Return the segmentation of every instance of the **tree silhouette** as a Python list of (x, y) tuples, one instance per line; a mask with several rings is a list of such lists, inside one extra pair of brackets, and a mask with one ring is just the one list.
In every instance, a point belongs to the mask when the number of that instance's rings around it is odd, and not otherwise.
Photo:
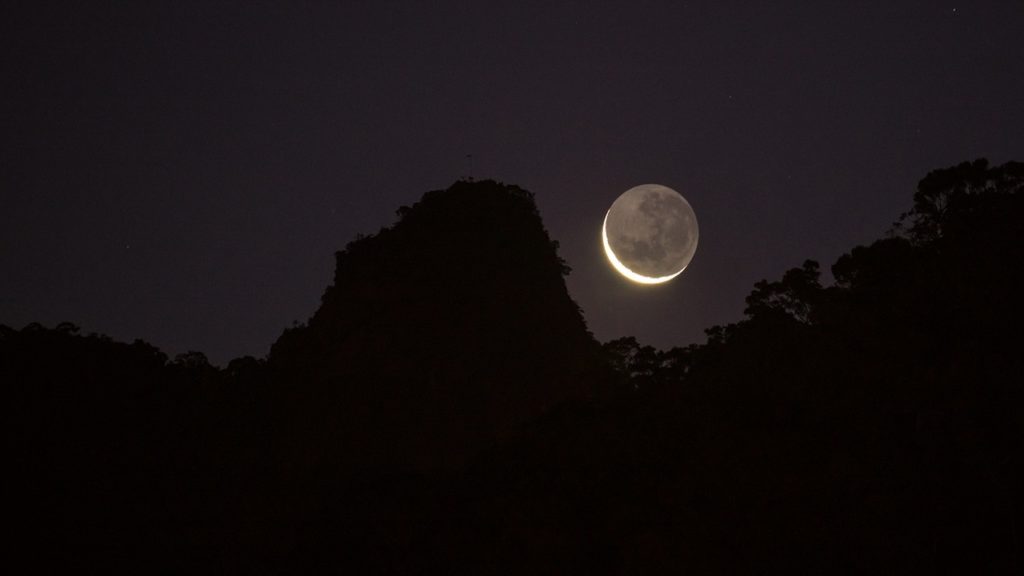
[(12, 493), (23, 506), (13, 514), (17, 549), (50, 548), (34, 565), (50, 571), (152, 567), (174, 572), (513, 573), (662, 574), (668, 572), (906, 572), (1015, 573), (1020, 571), (1024, 440), (1023, 262), (1024, 164), (976, 161), (929, 173), (919, 184), (912, 209), (886, 238), (854, 248), (831, 266), (834, 283), (824, 286), (814, 261), (753, 285), (742, 321), (708, 329), (706, 343), (661, 351), (628, 336), (598, 345), (564, 288), (565, 267), (528, 191), (490, 181), (459, 182), (400, 209), (395, 225), (358, 238), (338, 253), (335, 277), (310, 321), (285, 330), (266, 359), (238, 358), (219, 370), (197, 351), (169, 358), (146, 342), (120, 343), (69, 324), (0, 327), (0, 380), (7, 385)]
[(757, 282), (752, 293), (747, 297), (745, 313), (753, 319), (771, 315), (782, 316), (806, 324), (811, 323), (815, 307), (822, 295), (822, 288), (819, 281), (819, 263), (807, 259), (800, 268), (795, 268), (786, 272), (780, 282), (768, 282), (764, 280)]
[(950, 168), (932, 171), (920, 182), (913, 198), (913, 209), (901, 217), (901, 223), (909, 225), (910, 237), (919, 242), (934, 241), (943, 236), (948, 226), (960, 223), (983, 204), (991, 204), (1018, 195), (1024, 184), (1024, 163), (1012, 162), (990, 169), (987, 159), (979, 159), (972, 162), (965, 162)]

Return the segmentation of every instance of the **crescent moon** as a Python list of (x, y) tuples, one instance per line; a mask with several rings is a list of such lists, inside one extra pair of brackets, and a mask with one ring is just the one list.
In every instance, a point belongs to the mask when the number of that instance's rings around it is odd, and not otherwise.
[(638, 274), (628, 268), (617, 258), (608, 241), (607, 226), (608, 215), (611, 210), (609, 210), (606, 215), (602, 225), (602, 237), (604, 249), (607, 257), (614, 268), (625, 277), (635, 282), (643, 284), (658, 284), (666, 282), (674, 278), (683, 272), (685, 267), (670, 275), (658, 277), (651, 277)]

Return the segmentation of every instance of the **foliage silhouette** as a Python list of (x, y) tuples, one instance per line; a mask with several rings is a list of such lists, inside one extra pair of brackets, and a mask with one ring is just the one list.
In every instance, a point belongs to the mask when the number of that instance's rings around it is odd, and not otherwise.
[(850, 251), (832, 266), (833, 285), (822, 285), (818, 263), (811, 261), (752, 287), (743, 321), (709, 329), (706, 344), (660, 351), (627, 337), (598, 345), (563, 285), (565, 269), (527, 191), (490, 181), (460, 182), (400, 210), (397, 224), (354, 241), (338, 254), (335, 278), (309, 322), (284, 331), (267, 359), (239, 358), (220, 370), (194, 351), (171, 360), (146, 342), (118, 343), (68, 324), (0, 329), (0, 380), (8, 384), (14, 491), (22, 505), (13, 518), (26, 550), (45, 541), (51, 553), (34, 561), (42, 568), (233, 572), (661, 574), (671, 572), (1019, 572), (1021, 561), (1024, 413), (1022, 332), (1024, 164), (976, 161), (932, 172), (921, 181), (911, 210), (888, 237)]

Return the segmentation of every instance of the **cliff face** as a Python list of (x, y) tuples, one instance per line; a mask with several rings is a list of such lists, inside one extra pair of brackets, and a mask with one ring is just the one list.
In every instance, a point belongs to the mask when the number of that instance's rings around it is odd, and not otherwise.
[(337, 254), (336, 276), (322, 298), (322, 305), (306, 326), (286, 331), (274, 346), (269, 360), (276, 374), (287, 381), (294, 417), (319, 441), (344, 445), (357, 464), (422, 468), (455, 463), (561, 401), (586, 396), (599, 349), (563, 282), (567, 269), (546, 232), (529, 191), (491, 181), (457, 182), (446, 190), (428, 192), (415, 206), (399, 208), (400, 221), (374, 235), (357, 239)]

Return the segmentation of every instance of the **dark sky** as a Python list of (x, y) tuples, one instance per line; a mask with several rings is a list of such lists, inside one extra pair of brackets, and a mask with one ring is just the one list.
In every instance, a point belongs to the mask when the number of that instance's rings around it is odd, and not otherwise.
[[(705, 327), (738, 319), (751, 284), (815, 257), (826, 267), (851, 246), (878, 238), (910, 203), (914, 185), (927, 171), (985, 155), (995, 164), (1024, 157), (1024, 1), (746, 2), (385, 2), (301, 1), (47, 2), (3, 2), (0, 30), (0, 324), (71, 321), (121, 340), (144, 338), (173, 355), (191, 348), (206, 352), (216, 364), (244, 354), (263, 356), (284, 327), (310, 317), (333, 273), (333, 254), (355, 236), (393, 223), (395, 209), (470, 173), (465, 154), (473, 154), (472, 175), (520, 185), (534, 192), (549, 231), (574, 271), (568, 285), (599, 340), (630, 334), (662, 348), (702, 341)], [(611, 271), (600, 249), (600, 222), (621, 191), (648, 182), (666, 184), (688, 197), (700, 220), (701, 242), (689, 270), (666, 286), (632, 286)]]

